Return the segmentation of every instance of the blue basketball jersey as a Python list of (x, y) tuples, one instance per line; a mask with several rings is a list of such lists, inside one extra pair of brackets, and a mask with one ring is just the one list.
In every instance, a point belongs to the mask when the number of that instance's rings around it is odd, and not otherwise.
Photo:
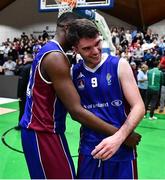
[[(90, 111), (100, 118), (118, 128), (120, 128), (125, 121), (129, 112), (129, 107), (127, 102), (126, 102), (122, 92), (121, 86), (118, 75), (118, 70), (119, 58), (113, 56), (109, 56), (103, 59), (94, 69), (92, 69), (86, 66), (83, 61), (73, 67), (72, 71), (73, 81), (76, 88), (81, 98), (81, 103), (83, 107)], [(95, 147), (105, 136), (101, 134), (97, 133), (90, 129), (86, 127), (82, 126), (81, 129), (81, 137), (79, 151), (83, 154), (90, 155), (92, 151)], [(122, 145), (116, 153), (111, 159), (112, 160), (117, 161), (135, 159), (135, 153), (133, 149), (126, 146)]]
[(39, 52), (37, 53), (32, 65), (29, 82), (27, 89), (27, 98), (26, 102), (25, 111), (20, 123), (20, 126), (24, 127), (38, 131), (57, 133), (63, 133), (65, 130), (65, 126), (66, 112), (67, 112), (64, 106), (61, 102), (57, 97), (53, 87), (52, 83), (44, 79), (40, 71), (40, 64), (44, 56), (49, 53), (54, 51), (58, 51), (62, 53), (64, 53), (62, 49), (59, 44), (55, 41), (51, 40), (41, 48)]

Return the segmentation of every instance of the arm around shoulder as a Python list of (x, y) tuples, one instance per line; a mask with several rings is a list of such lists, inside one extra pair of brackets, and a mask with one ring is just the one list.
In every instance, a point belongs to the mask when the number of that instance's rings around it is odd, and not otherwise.
[(70, 65), (68, 60), (64, 54), (57, 52), (52, 52), (45, 57), (41, 65), (43, 70), (48, 78), (53, 84), (54, 89), (56, 94), (63, 103), (71, 115), (73, 119), (77, 120), (77, 121), (86, 126), (98, 132), (100, 132), (107, 135), (111, 135), (115, 133), (118, 129), (105, 122), (90, 112), (85, 109), (81, 106), (80, 98), (75, 88), (70, 75)]

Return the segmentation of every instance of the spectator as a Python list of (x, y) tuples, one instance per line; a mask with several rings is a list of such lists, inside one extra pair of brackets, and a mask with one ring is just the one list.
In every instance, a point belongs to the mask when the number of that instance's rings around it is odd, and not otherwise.
[(164, 112), (165, 100), (165, 69), (162, 69), (163, 74), (162, 81), (161, 91), (160, 98), (160, 104), (159, 111), (160, 113)]
[(163, 38), (161, 38), (158, 44), (159, 49), (160, 49), (161, 54), (162, 56), (165, 52), (165, 43)]
[(14, 45), (11, 44), (10, 48), (8, 52), (8, 56), (10, 56), (14, 62), (15, 60), (16, 62), (17, 57), (18, 59), (18, 54), (17, 50), (16, 50)]
[(147, 78), (148, 66), (146, 64), (142, 64), (140, 69), (139, 69), (137, 77), (139, 90), (144, 103), (146, 102), (146, 94), (148, 86), (148, 76)]
[(33, 57), (34, 59), (36, 55), (41, 48), (42, 47), (38, 40), (36, 40), (34, 44), (32, 49), (33, 53)]
[(5, 49), (4, 41), (0, 46), (0, 65), (2, 66), (4, 63), (4, 47)]
[(5, 45), (3, 50), (4, 54), (3, 55), (4, 58), (4, 62), (8, 60), (8, 53), (10, 49), (10, 47), (8, 43), (3, 44)]
[(165, 51), (164, 54), (161, 58), (159, 65), (160, 70), (161, 69), (165, 69)]
[(3, 67), (4, 75), (14, 75), (15, 74), (14, 71), (15, 73), (16, 62), (12, 61), (12, 58), (10, 57), (8, 57), (8, 60), (4, 63), (2, 67)]
[(137, 67), (136, 63), (132, 61), (130, 64), (131, 68), (133, 72), (134, 77), (137, 83), (137, 76), (138, 74)]
[(21, 37), (22, 40), (25, 41), (28, 39), (28, 35), (24, 32), (22, 32)]
[(155, 61), (154, 64), (155, 67), (154, 68), (149, 70), (148, 73), (148, 84), (147, 95), (145, 104), (145, 108), (146, 112), (145, 114), (147, 114), (147, 110), (150, 103), (151, 107), (150, 108), (149, 119), (151, 120), (158, 119), (156, 118), (158, 117), (154, 116), (154, 112), (156, 108), (157, 103), (159, 99), (160, 90), (162, 78), (163, 73), (159, 70), (158, 66), (159, 62), (157, 61)]
[(121, 54), (121, 57), (125, 59), (129, 62), (131, 61), (131, 57), (132, 55), (128, 47), (127, 49), (126, 47), (125, 52), (124, 50)]
[(15, 71), (15, 75), (19, 75), (21, 70), (23, 66), (23, 58), (19, 57), (18, 58), (17, 60), (16, 58), (16, 64)]
[(145, 63), (147, 64), (149, 69), (152, 69), (153, 67), (154, 56), (153, 55), (153, 50), (152, 49), (148, 49), (145, 53), (144, 55), (144, 59), (143, 57)]
[(130, 32), (130, 30), (127, 30), (125, 34), (126, 38), (128, 42), (128, 43), (132, 43), (132, 36)]
[(45, 30), (43, 30), (43, 32), (42, 37), (44, 41), (49, 39), (49, 35), (47, 31)]
[(137, 66), (139, 67), (142, 61), (144, 56), (144, 52), (143, 49), (142, 49), (140, 44), (137, 44), (137, 48), (134, 49), (133, 58), (136, 63)]
[(19, 75), (18, 88), (17, 94), (19, 99), (19, 117), (18, 126), (15, 127), (16, 130), (19, 130), (20, 128), (19, 123), (21, 119), (24, 112), (26, 99), (26, 94), (27, 86), (29, 78), (30, 71), (32, 62), (33, 61), (33, 57), (32, 54), (28, 54), (24, 55), (23, 61), (23, 65), (21, 67), (19, 71)]

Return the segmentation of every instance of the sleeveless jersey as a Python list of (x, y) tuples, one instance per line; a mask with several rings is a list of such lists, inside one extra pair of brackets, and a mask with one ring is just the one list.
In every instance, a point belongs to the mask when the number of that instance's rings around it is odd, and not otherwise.
[(42, 76), (40, 70), (40, 64), (45, 55), (49, 53), (54, 51), (58, 51), (62, 53), (64, 53), (62, 49), (59, 44), (55, 41), (51, 40), (40, 49), (39, 53), (37, 53), (32, 65), (29, 81), (27, 89), (27, 95), (26, 100), (25, 111), (20, 123), (20, 126), (38, 131), (48, 132), (55, 133), (63, 133), (65, 130), (66, 109), (65, 108), (61, 102), (57, 97), (54, 89), (52, 83), (45, 80)]
[[(118, 67), (119, 59), (113, 56), (109, 56), (104, 60), (103, 60), (93, 69), (89, 68), (82, 62), (74, 66), (72, 71), (73, 81), (76, 88), (81, 98), (81, 102), (84, 108), (90, 111), (100, 118), (118, 128), (120, 128), (125, 121), (127, 117), (129, 110), (128, 104), (125, 100), (122, 91), (118, 76)], [(81, 129), (81, 137), (79, 151), (83, 154), (90, 155), (92, 151), (95, 147), (102, 139), (107, 137), (101, 134), (96, 133), (92, 130), (86, 127), (82, 126)], [(117, 161), (135, 159), (135, 154), (133, 149), (126, 146), (122, 145), (116, 153), (111, 159), (112, 160)]]

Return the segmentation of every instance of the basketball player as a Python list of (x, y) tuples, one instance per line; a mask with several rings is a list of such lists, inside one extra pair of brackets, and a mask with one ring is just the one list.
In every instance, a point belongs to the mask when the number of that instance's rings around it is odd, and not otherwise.
[(76, 53), (80, 54), (84, 61), (81, 61), (73, 67), (73, 72), (72, 72), (74, 84), (81, 98), (81, 103), (85, 108), (105, 121), (119, 129), (114, 135), (106, 138), (106, 136), (100, 133), (98, 133), (87, 127), (82, 125), (81, 130), (81, 134), (79, 152), (78, 178), (83, 179), (132, 179), (137, 178), (136, 148), (129, 147), (123, 144), (127, 136), (132, 132), (144, 115), (144, 105), (139, 93), (132, 71), (127, 61), (121, 60), (117, 57), (109, 55), (102, 55), (101, 37), (97, 28), (90, 20), (84, 19), (74, 20), (70, 27), (68, 39), (73, 44), (73, 49)]
[[(65, 130), (66, 108), (70, 113), (72, 117), (84, 125), (108, 135), (113, 134), (117, 129), (101, 120), (85, 109), (81, 106), (79, 97), (70, 77), (70, 64), (64, 52), (71, 48), (66, 38), (66, 35), (68, 31), (68, 26), (72, 23), (74, 19), (79, 18), (74, 13), (64, 13), (57, 21), (57, 26), (55, 39), (50, 41), (44, 46), (40, 50), (33, 61), (30, 77), (27, 89), (27, 93), (25, 111), (20, 123), (21, 129), (21, 134), (23, 149), (27, 163), (31, 179), (58, 179), (65, 178), (70, 179), (75, 177), (75, 174), (73, 164), (69, 151), (64, 133)], [(129, 144), (133, 146), (140, 141), (140, 136), (136, 135), (134, 136), (130, 136), (131, 144), (128, 139)]]

